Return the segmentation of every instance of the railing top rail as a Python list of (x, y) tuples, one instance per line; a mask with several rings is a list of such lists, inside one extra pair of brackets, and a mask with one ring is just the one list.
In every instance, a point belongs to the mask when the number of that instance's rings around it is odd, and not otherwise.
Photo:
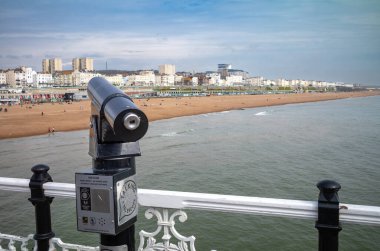
[[(287, 217), (317, 219), (318, 204), (317, 201), (308, 201), (254, 197), (214, 194), (184, 192), (142, 189), (138, 189), (138, 201), (141, 206), (180, 209), (194, 209), (212, 211), (218, 211), (236, 213), (243, 213), (261, 215), (283, 216)], [(340, 221), (345, 222), (363, 224), (380, 225), (380, 207), (340, 203)], [(43, 187), (47, 196), (53, 196), (75, 198), (75, 184), (52, 182), (47, 182)], [(29, 192), (29, 179), (23, 179), (0, 177), (0, 190), (16, 191), (21, 192)]]

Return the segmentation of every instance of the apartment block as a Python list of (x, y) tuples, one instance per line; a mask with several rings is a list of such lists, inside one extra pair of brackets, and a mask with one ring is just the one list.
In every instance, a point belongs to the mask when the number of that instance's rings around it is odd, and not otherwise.
[(156, 83), (156, 79), (153, 71), (140, 71), (138, 75), (132, 75), (128, 76), (128, 85), (134, 85), (147, 86), (151, 86), (155, 84)]
[(103, 77), (109, 82), (116, 85), (120, 85), (124, 83), (124, 80), (122, 75), (121, 74), (117, 74), (115, 75), (111, 75), (101, 76)]
[(53, 79), (52, 74), (48, 73), (38, 73), (33, 76), (33, 83), (36, 84), (42, 84), (53, 83)]
[(58, 71), (62, 71), (62, 60), (59, 58), (54, 58), (49, 60), (50, 73), (53, 74)]
[(102, 75), (97, 73), (91, 72), (87, 72), (73, 71), (72, 74), (72, 84), (77, 86), (80, 85), (87, 85), (90, 80), (95, 77), (99, 77)]
[(78, 58), (74, 58), (72, 61), (72, 70), (75, 71), (79, 71), (80, 69), (80, 59)]
[(233, 75), (231, 76), (227, 76), (226, 79), (225, 85), (228, 86), (232, 86), (238, 84), (242, 84), (243, 82), (243, 77), (240, 75)]
[(42, 62), (42, 73), (48, 73), (53, 74), (58, 71), (62, 71), (62, 60), (59, 58), (54, 58), (50, 59), (43, 59)]
[(42, 62), (42, 73), (50, 73), (50, 66), (49, 59), (43, 59)]
[(34, 76), (37, 73), (31, 69), (33, 68), (25, 67), (19, 67), (21, 68), (11, 69), (6, 71), (6, 84), (7, 84), (13, 87), (22, 87), (27, 86), (33, 84)]
[(81, 58), (80, 61), (80, 67), (82, 71), (92, 71), (94, 70), (93, 63), (93, 59), (91, 58)]
[(159, 68), (159, 74), (164, 75), (175, 75), (176, 71), (175, 69), (175, 65), (167, 64), (163, 64), (165, 65), (160, 65)]
[(1, 70), (0, 71), (0, 84), (6, 84), (6, 72)]
[(72, 61), (72, 65), (73, 71), (94, 71), (93, 62), (93, 60), (94, 59), (85, 57), (86, 58), (74, 58)]

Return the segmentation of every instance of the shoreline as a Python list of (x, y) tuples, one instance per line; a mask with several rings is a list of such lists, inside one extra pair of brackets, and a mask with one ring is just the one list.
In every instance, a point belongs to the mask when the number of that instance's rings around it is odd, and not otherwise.
[[(188, 97), (180, 97), (162, 98), (158, 97), (145, 99), (135, 99), (134, 101), (139, 108), (146, 114), (150, 122), (157, 120), (196, 115), (214, 112), (280, 105), (302, 103), (323, 101), (359, 97), (364, 97), (380, 95), (380, 91), (366, 91), (364, 92), (317, 93), (289, 94), (244, 95), (228, 96)], [(82, 130), (89, 128), (90, 107), (90, 100), (68, 103), (50, 103), (18, 106), (0, 106), (4, 109), (6, 107), (9, 112), (0, 111), (0, 139), (15, 138), (47, 134), (52, 127), (56, 132)]]

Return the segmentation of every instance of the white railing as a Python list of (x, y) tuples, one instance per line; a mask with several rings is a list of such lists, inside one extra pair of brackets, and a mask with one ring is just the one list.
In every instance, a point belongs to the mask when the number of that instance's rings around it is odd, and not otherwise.
[[(26, 237), (17, 236), (5, 234), (0, 233), (0, 251), (13, 251), (17, 250), (18, 245), (21, 251), (29, 251), (28, 246), (36, 247), (35, 242), (32, 233)], [(65, 243), (59, 238), (52, 238), (50, 241), (50, 245), (49, 250), (52, 251), (57, 250), (57, 246), (63, 251), (75, 250), (78, 251), (99, 251), (99, 247), (94, 247), (72, 244)]]
[[(189, 209), (193, 209), (224, 212), (287, 217), (310, 219), (317, 220), (318, 206), (317, 201), (290, 200), (284, 199), (267, 198), (240, 196), (213, 194), (182, 192), (142, 189), (138, 189), (138, 201), (140, 206), (148, 207), (144, 215), (148, 219), (157, 218), (157, 229), (153, 232), (147, 232), (143, 230), (139, 231), (140, 241), (138, 251), (151, 250), (188, 250), (195, 251), (194, 242), (196, 237), (192, 236), (188, 237), (179, 234), (174, 227), (176, 217), (181, 222), (187, 221), (187, 214), (182, 210)], [(348, 204), (340, 203), (340, 221), (345, 222), (361, 224), (380, 225), (380, 207)], [(48, 182), (43, 185), (45, 191), (45, 195), (59, 197), (75, 198), (75, 185), (66, 183)], [(21, 179), (0, 177), (0, 190), (24, 192), (30, 192), (29, 185), (30, 179)], [(80, 245), (62, 243), (64, 250), (74, 248)], [(157, 242), (155, 237), (159, 235), (163, 231), (162, 242)], [(172, 235), (178, 240), (177, 244), (170, 243)], [(95, 248), (83, 246), (84, 250), (95, 250)], [(9, 242), (12, 247), (15, 240), (10, 237)], [(170, 216), (168, 209), (176, 209)], [(0, 251), (5, 250), (1, 248), (0, 242)], [(53, 239), (58, 244), (57, 240)]]
[[(227, 195), (199, 193), (182, 192), (158, 190), (138, 189), (138, 199), (139, 205), (146, 207), (178, 209), (182, 210), (187, 209), (196, 209), (201, 210), (262, 215), (279, 216), (309, 219), (317, 219), (317, 201), (290, 200), (284, 199), (254, 197)], [(380, 207), (340, 203), (340, 220), (343, 222), (376, 225), (380, 225)], [(49, 196), (53, 196), (75, 198), (75, 185), (66, 183), (49, 182), (44, 184), (45, 194)], [(23, 192), (29, 192), (29, 179), (5, 178), (0, 176), (0, 190), (16, 191)]]

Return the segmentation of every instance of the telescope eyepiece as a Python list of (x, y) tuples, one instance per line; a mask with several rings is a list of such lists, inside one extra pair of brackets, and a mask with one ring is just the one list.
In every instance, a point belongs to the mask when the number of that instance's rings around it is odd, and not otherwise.
[(140, 124), (140, 117), (139, 117), (134, 113), (127, 113), (124, 117), (124, 127), (128, 130), (134, 130), (138, 128)]
[(148, 119), (144, 113), (133, 102), (123, 91), (110, 84), (105, 78), (96, 77), (91, 79), (88, 85), (88, 93), (92, 102), (91, 111), (92, 117), (96, 124), (95, 129), (97, 134), (98, 140), (100, 144), (121, 143), (136, 142), (144, 136), (148, 128)]

